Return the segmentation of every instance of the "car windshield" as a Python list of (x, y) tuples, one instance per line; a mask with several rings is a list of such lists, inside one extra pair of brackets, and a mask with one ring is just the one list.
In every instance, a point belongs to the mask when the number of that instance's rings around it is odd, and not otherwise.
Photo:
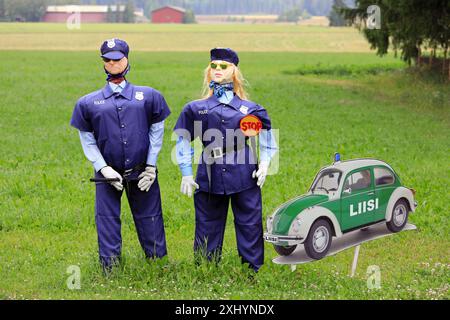
[(319, 175), (316, 179), (311, 189), (311, 193), (328, 193), (332, 191), (337, 191), (340, 183), (342, 172), (336, 169), (327, 169), (322, 172)]

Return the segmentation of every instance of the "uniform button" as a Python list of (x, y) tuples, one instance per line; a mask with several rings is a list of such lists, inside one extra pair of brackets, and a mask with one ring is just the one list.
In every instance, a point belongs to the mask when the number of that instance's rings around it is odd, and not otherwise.
[(222, 136), (222, 140), (223, 139), (226, 137)]
[(223, 118), (221, 121), (222, 123), (226, 121), (224, 120)]
[(122, 107), (118, 107), (118, 110), (121, 111), (122, 109)]
[(221, 170), (224, 172), (227, 170), (224, 168)]
[(126, 159), (126, 162), (130, 162), (130, 160), (128, 159)]
[(122, 142), (126, 145), (127, 143), (127, 141)]
[(122, 123), (121, 128), (125, 128), (125, 124), (123, 124)]

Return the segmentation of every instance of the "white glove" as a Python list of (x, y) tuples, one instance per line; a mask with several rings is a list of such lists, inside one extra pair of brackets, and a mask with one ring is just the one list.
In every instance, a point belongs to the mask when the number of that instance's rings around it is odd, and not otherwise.
[(254, 170), (252, 174), (252, 178), (257, 178), (257, 185), (261, 188), (262, 188), (266, 178), (268, 172), (269, 164), (268, 162), (261, 162), (258, 167), (258, 171)]
[(108, 179), (120, 178), (120, 181), (108, 182), (119, 191), (122, 191), (123, 189), (122, 180), (122, 176), (110, 166), (105, 166), (107, 167), (103, 167), (100, 171), (103, 176)]
[(199, 185), (194, 181), (193, 176), (183, 176), (182, 178), (180, 192), (190, 197), (191, 197), (193, 193), (193, 188), (198, 189), (199, 187)]
[(156, 169), (155, 167), (147, 166), (145, 169), (138, 177), (140, 179), (138, 183), (138, 187), (141, 191), (145, 191), (148, 192), (151, 186), (155, 180), (156, 178)]

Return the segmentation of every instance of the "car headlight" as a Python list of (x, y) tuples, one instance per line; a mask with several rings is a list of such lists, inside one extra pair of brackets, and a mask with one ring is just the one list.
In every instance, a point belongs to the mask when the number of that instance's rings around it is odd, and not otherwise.
[(273, 227), (273, 218), (274, 217), (270, 216), (268, 217), (267, 217), (266, 221), (266, 225), (268, 233), (272, 233)]
[(292, 221), (291, 229), (294, 234), (298, 234), (300, 230), (300, 220), (299, 218), (295, 218), (293, 222)]

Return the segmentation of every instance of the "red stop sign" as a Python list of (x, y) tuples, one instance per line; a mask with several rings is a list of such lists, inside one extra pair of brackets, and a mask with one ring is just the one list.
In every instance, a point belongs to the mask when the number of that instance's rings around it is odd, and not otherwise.
[(253, 115), (247, 115), (240, 120), (240, 128), (244, 135), (249, 137), (258, 135), (262, 128), (262, 124), (261, 120), (257, 117)]

